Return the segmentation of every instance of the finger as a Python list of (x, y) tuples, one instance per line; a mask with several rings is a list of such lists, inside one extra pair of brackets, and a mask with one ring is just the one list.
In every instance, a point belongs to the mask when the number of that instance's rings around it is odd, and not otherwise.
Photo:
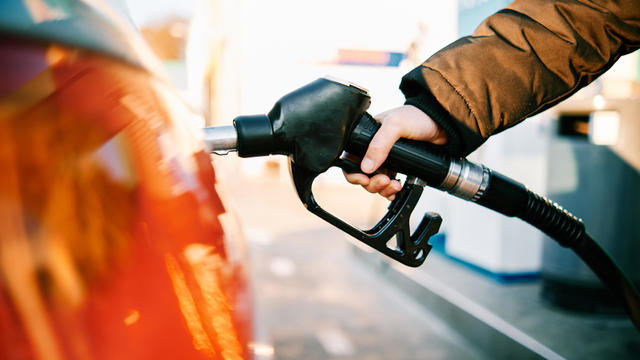
[(387, 176), (383, 174), (378, 174), (370, 178), (370, 182), (369, 185), (365, 186), (366, 190), (372, 193), (377, 193), (381, 191), (388, 186), (391, 181), (388, 176)]
[(365, 186), (369, 185), (370, 181), (369, 177), (363, 174), (359, 173), (354, 173), (348, 174), (343, 171), (343, 173), (347, 181), (352, 184)]
[(393, 195), (400, 191), (402, 187), (400, 183), (396, 180), (392, 180), (387, 186), (380, 191), (379, 192), (380, 195), (388, 198)]
[(366, 173), (371, 173), (377, 169), (386, 159), (395, 142), (400, 138), (399, 129), (391, 122), (383, 122), (381, 126), (372, 139), (369, 145), (366, 153), (361, 163), (361, 170)]

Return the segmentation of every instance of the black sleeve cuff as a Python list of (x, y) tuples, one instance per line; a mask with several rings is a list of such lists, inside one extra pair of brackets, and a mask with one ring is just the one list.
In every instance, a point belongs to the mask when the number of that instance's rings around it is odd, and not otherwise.
[(447, 143), (443, 147), (448, 154), (455, 156), (466, 156), (482, 144), (485, 140), (479, 137), (462, 125), (462, 123), (451, 116), (438, 101), (427, 87), (422, 74), (422, 67), (419, 66), (408, 73), (402, 78), (400, 89), (404, 94), (406, 99), (405, 104), (415, 106), (431, 117), (447, 133)]

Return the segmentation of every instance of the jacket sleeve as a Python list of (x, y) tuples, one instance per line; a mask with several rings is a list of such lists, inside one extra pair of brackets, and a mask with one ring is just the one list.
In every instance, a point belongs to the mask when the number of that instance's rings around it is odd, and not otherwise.
[(506, 129), (560, 102), (588, 84), (611, 67), (618, 58), (640, 47), (640, 1), (574, 0), (516, 0), (507, 7), (486, 19), (471, 36), (461, 38), (438, 52), (403, 77), (400, 88), (406, 97), (406, 102), (423, 110), (442, 126), (448, 135), (448, 149), (452, 154), (465, 156), (477, 148), (490, 136)]

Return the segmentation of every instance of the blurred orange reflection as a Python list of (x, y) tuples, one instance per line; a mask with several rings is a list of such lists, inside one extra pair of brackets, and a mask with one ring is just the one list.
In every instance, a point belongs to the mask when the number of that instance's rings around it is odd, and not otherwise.
[(226, 245), (242, 250), (239, 237), (226, 237), (218, 218), (226, 212), (215, 189), (215, 175), (208, 155), (201, 151), (200, 142), (184, 119), (191, 115), (189, 109), (161, 82), (150, 73), (98, 54), (4, 38), (0, 42), (0, 182), (0, 359), (26, 358), (69, 359), (247, 359), (251, 330), (250, 298), (243, 255), (229, 260)]
[(140, 314), (137, 310), (133, 310), (123, 321), (128, 326), (130, 326), (136, 323), (140, 318)]

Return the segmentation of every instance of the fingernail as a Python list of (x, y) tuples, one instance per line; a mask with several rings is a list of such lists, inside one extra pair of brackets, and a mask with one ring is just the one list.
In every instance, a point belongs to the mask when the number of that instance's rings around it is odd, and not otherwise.
[(373, 171), (373, 167), (374, 165), (373, 161), (369, 158), (364, 158), (361, 163), (361, 168), (365, 173), (369, 173)]

